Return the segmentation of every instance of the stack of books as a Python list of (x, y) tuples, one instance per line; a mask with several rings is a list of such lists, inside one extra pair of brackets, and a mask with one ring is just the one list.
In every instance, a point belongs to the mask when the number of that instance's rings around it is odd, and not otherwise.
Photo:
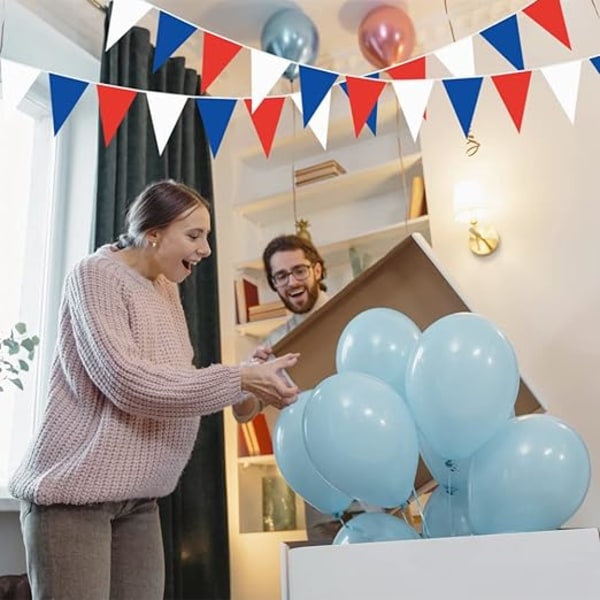
[(281, 300), (276, 300), (274, 301), (260, 304), (248, 307), (248, 320), (251, 322), (280, 317), (287, 315), (287, 310)]
[(337, 161), (333, 159), (304, 168), (295, 170), (294, 175), (296, 187), (320, 181), (346, 173), (346, 171)]
[(271, 434), (264, 413), (260, 413), (250, 421), (246, 423), (240, 423), (238, 426), (238, 456), (242, 457), (266, 455), (273, 454), (273, 448)]

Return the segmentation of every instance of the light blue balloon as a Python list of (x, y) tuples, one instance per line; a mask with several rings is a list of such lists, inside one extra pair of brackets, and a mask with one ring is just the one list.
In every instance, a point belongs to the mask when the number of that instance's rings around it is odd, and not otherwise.
[(405, 394), (405, 377), (408, 360), (421, 336), (421, 331), (415, 323), (401, 312), (390, 308), (379, 307), (365, 310), (354, 317), (347, 323), (338, 340), (336, 352), (336, 368), (338, 372), (355, 371), (372, 375), (388, 383), (404, 398)]
[(431, 538), (464, 536), (473, 534), (468, 518), (468, 492), (466, 488), (449, 493), (445, 488), (439, 486), (432, 493), (425, 507), (423, 514), (423, 537)]
[(353, 498), (369, 504), (381, 507), (395, 507), (403, 504), (412, 492), (418, 461), (418, 444), (416, 430), (409, 411), (403, 399), (386, 383), (364, 373), (346, 372), (328, 377), (316, 386), (304, 412), (304, 438), (307, 451), (317, 470), (335, 487)]
[(295, 403), (281, 410), (273, 430), (274, 450), (275, 458), (280, 471), (290, 487), (316, 509), (321, 512), (339, 517), (351, 503), (352, 499), (325, 480), (311, 461), (305, 448), (302, 428), (303, 424), (303, 413), (307, 402), (312, 394), (312, 390), (301, 393)]
[(469, 520), (475, 532), (484, 534), (491, 533), (538, 531), (557, 529), (573, 515), (582, 503), (588, 491), (591, 470), (588, 452), (582, 438), (562, 421), (549, 415), (530, 415), (511, 419), (473, 456), (469, 473)]
[[(315, 25), (306, 14), (295, 8), (284, 8), (274, 13), (266, 22), (261, 33), (261, 46), (262, 50), (294, 62), (294, 63), (313, 64), (318, 54), (319, 46), (319, 35)], [(299, 64), (290, 64), (283, 75), (291, 81), (297, 78), (299, 73)]]
[(334, 545), (401, 540), (420, 539), (420, 537), (416, 530), (399, 518), (389, 514), (381, 512), (367, 512), (354, 517), (341, 528), (336, 535), (332, 543)]
[(418, 436), (420, 447), (420, 453), (423, 460), (429, 471), (438, 484), (447, 491), (466, 490), (470, 462), (470, 458), (462, 459), (448, 459), (441, 457), (435, 452), (425, 436), (418, 431)]
[(426, 437), (436, 454), (447, 459), (464, 459), (469, 457), (484, 443), (492, 437), (509, 417), (517, 396), (520, 380), (516, 355), (507, 338), (486, 318), (472, 313), (456, 313), (437, 320), (424, 331), (408, 364), (406, 378), (406, 398), (418, 427)]

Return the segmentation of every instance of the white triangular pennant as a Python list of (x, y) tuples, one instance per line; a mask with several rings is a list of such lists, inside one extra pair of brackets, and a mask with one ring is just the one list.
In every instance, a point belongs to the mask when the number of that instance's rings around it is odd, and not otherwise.
[[(307, 125), (311, 130), (325, 151), (327, 148), (327, 139), (330, 115), (331, 95), (331, 89), (325, 96), (313, 114)], [(303, 114), (302, 109), (302, 99), (300, 91), (292, 94), (292, 99), (298, 110), (301, 115)]]
[(181, 94), (172, 94), (156, 92), (146, 92), (149, 109), (159, 153), (161, 155), (180, 116), (188, 97)]
[(269, 53), (253, 49), (251, 51), (251, 91), (252, 97), (251, 101), (252, 109), (253, 113), (288, 67), (290, 63), (290, 61)]
[(393, 88), (399, 105), (402, 110), (413, 139), (416, 142), (423, 120), (424, 113), (426, 109), (433, 86), (434, 80), (396, 80), (392, 81)]
[(27, 93), (40, 73), (41, 70), (2, 58), (0, 58), (2, 78), (2, 95), (3, 101), (13, 108), (16, 108)]
[(571, 123), (574, 123), (575, 119), (577, 102), (581, 71), (581, 61), (577, 60), (541, 68), (542, 73)]
[(475, 73), (475, 67), (473, 45), (473, 38), (470, 36), (446, 46), (434, 52), (435, 56), (443, 63), (453, 76), (458, 77), (472, 77)]
[(124, 35), (143, 17), (154, 7), (142, 0), (112, 0), (112, 6), (109, 27), (105, 49), (108, 50)]

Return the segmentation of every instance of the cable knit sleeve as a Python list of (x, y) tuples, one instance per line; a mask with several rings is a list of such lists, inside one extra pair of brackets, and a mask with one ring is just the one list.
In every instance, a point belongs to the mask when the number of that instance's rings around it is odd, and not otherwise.
[[(201, 369), (149, 360), (135, 342), (131, 327), (127, 293), (123, 280), (116, 272), (97, 261), (82, 261), (67, 278), (65, 290), (69, 323), (63, 325), (72, 329), (76, 350), (76, 357), (63, 350), (63, 361), (76, 360), (81, 362), (87, 375), (104, 396), (125, 413), (157, 419), (187, 418), (213, 413), (242, 400), (240, 367), (216, 365)], [(171, 315), (165, 315), (163, 326), (168, 327)], [(147, 325), (160, 328), (162, 324), (149, 321)], [(143, 292), (150, 294), (152, 290)]]

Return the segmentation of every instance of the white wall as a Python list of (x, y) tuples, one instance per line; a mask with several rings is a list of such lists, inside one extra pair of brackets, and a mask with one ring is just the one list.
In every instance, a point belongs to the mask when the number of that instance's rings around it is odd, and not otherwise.
[[(59, 133), (58, 137), (54, 178), (54, 193), (64, 201), (52, 217), (53, 255), (49, 276), (54, 283), (60, 282), (71, 265), (89, 251), (92, 228), (96, 178), (98, 113), (95, 90), (90, 86)], [(99, 81), (99, 62), (43, 22), (15, 1), (8, 1), (4, 15), (0, 13), (4, 20), (3, 57), (48, 71), (89, 81)], [(13, 504), (3, 501), (0, 505), (0, 574), (25, 572), (25, 561), (18, 517)], [(48, 301), (50, 315), (55, 316), (58, 312), (60, 286), (54, 285)], [(55, 319), (51, 318), (40, 335), (51, 341), (55, 334)], [(43, 94), (47, 81), (43, 72), (38, 79), (36, 90)], [(50, 352), (39, 358), (46, 373), (50, 356)], [(43, 240), (32, 239), (32, 243), (43, 243)]]
[[(600, 221), (598, 158), (600, 154), (600, 76), (587, 60), (583, 66), (576, 123), (571, 125), (540, 72), (534, 72), (521, 133), (517, 133), (489, 78), (484, 83), (471, 129), (482, 146), (474, 157), (466, 157), (464, 136), (441, 84), (435, 86), (421, 135), (433, 245), (436, 254), (453, 277), (473, 310), (486, 315), (508, 335), (515, 347), (523, 375), (549, 413), (563, 419), (582, 435), (592, 456), (592, 470), (600, 465), (599, 407), (600, 377), (600, 279), (598, 275), (597, 225)], [(573, 48), (572, 53), (538, 27), (521, 20), (525, 61), (528, 66), (549, 64), (600, 54), (600, 23), (590, 3), (563, 2)], [(453, 221), (452, 196), (454, 182), (464, 178), (480, 180), (495, 210), (493, 220), (502, 238), (500, 250), (487, 258), (478, 258), (468, 251), (466, 227)], [(570, 524), (600, 526), (600, 476), (595, 475), (586, 501)], [(498, 73), (512, 70), (484, 41), (475, 39), (478, 72)]]

